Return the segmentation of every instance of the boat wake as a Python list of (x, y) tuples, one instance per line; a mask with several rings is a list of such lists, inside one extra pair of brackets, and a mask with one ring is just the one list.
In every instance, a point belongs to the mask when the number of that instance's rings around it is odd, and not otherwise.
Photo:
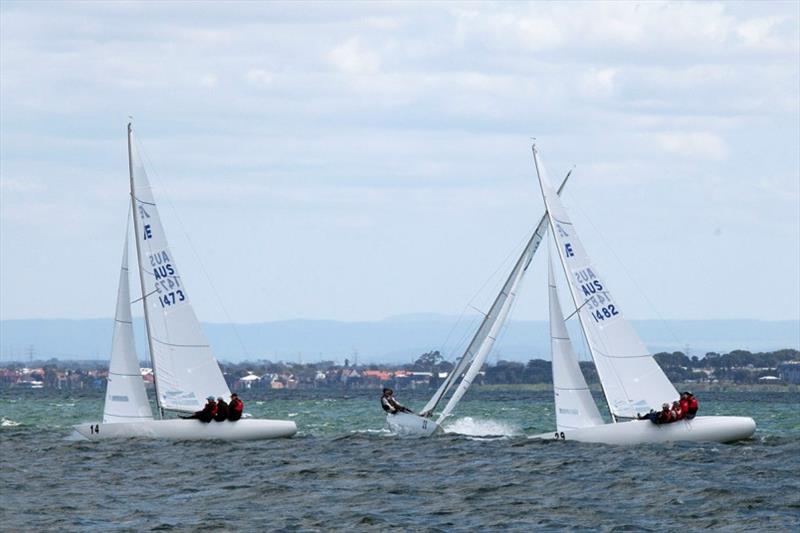
[(464, 417), (456, 420), (442, 428), (445, 433), (462, 435), (474, 437), (508, 437), (516, 435), (520, 433), (520, 429), (511, 424), (488, 419), (479, 419), (471, 417)]

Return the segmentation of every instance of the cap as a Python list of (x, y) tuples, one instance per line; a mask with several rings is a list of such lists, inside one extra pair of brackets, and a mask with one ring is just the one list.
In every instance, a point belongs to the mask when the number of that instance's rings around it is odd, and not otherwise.
[(667, 409), (671, 406), (667, 403), (663, 403), (665, 404), (662, 404), (662, 409)]
[(231, 398), (236, 397), (238, 397), (238, 394), (234, 392), (230, 394)]
[(207, 397), (207, 400), (215, 400), (215, 397), (212, 395), (211, 395)]

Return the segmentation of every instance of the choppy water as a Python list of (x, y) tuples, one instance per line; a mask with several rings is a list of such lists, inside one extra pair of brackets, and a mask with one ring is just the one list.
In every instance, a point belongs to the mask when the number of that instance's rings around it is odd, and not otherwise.
[[(102, 396), (48, 396), (43, 391), (7, 392), (0, 396), (0, 530), (31, 530), (330, 530), (335, 529), (478, 530), (588, 529), (657, 531), (708, 528), (732, 530), (796, 530), (800, 525), (800, 393), (704, 393), (701, 397), (702, 414), (752, 415), (759, 424), (755, 439), (735, 444), (681, 444), (622, 447), (530, 440), (525, 436), (553, 430), (552, 394), (544, 392), (492, 392), (475, 390), (462, 402), (445, 435), (427, 439), (396, 439), (386, 431), (375, 392), (272, 391), (261, 401), (245, 396), (247, 410), (260, 417), (292, 418), (301, 430), (294, 439), (235, 444), (133, 440), (90, 443), (66, 441), (71, 424), (100, 419)], [(403, 395), (400, 399), (419, 409), (424, 397)]]

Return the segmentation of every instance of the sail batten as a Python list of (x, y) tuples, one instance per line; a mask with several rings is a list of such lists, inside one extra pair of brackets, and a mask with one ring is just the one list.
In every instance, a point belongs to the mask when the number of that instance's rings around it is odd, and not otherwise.
[(162, 226), (157, 206), (142, 162), (132, 141), (130, 144), (131, 194), (135, 211), (135, 229), (144, 307), (159, 406), (163, 409), (175, 411), (195, 411), (201, 408), (207, 396), (227, 397), (230, 392), (193, 309)]
[(549, 182), (545, 169), (541, 163), (538, 152), (534, 146), (533, 155), (559, 258), (568, 282), (570, 293), (599, 376), (612, 417), (628, 418), (635, 417), (637, 413), (659, 408), (661, 404), (677, 398), (677, 391), (658, 365), (624, 316), (622, 310), (608, 289), (607, 285), (589, 259), (566, 210)]

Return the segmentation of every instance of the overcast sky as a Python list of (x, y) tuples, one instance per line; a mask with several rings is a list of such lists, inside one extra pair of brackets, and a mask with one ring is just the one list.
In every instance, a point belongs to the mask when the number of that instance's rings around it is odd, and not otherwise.
[[(297, 318), (373, 320), (404, 313), (431, 312), (458, 314), (470, 303), (483, 308), (543, 210), (530, 150), (534, 136), (553, 179), (576, 167), (564, 199), (587, 249), (629, 318), (734, 318), (797, 319), (800, 315), (800, 3), (779, 3), (384, 3), (86, 3), (8, 2), (0, 3), (0, 174), (2, 178), (0, 241), (0, 318), (82, 318), (112, 316), (128, 202), (125, 123), (132, 114), (176, 260), (201, 320), (250, 322)], [(514, 318), (543, 319), (547, 316), (545, 252), (535, 258)]]

